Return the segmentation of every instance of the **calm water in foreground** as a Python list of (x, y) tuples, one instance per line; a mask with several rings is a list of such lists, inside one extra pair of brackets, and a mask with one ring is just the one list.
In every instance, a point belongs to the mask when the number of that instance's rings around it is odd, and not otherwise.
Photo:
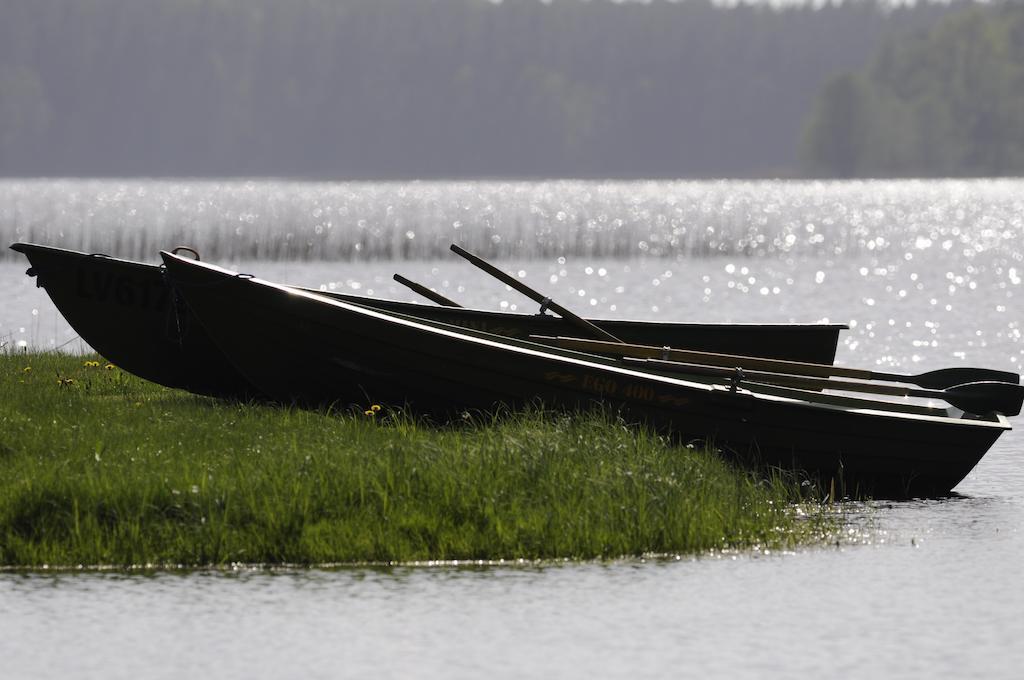
[[(289, 570), (174, 574), (70, 573), (0, 574), (0, 677), (167, 678), (201, 674), (229, 678), (332, 677), (650, 677), (654, 676), (783, 677), (826, 672), (839, 676), (1016, 678), (1024, 664), (1024, 587), (1019, 580), (1024, 548), (1024, 421), (1018, 420), (950, 499), (857, 507), (847, 540), (791, 554), (747, 554), (589, 564), (406, 567), (391, 569)], [(851, 323), (838, 351), (841, 363), (919, 372), (947, 365), (984, 365), (1020, 371), (1024, 362), (1024, 181), (815, 184), (758, 183), (358, 185), (151, 183), (0, 183), (0, 235), (147, 259), (138, 231), (153, 222), (152, 249), (190, 242), (213, 259), (273, 279), (413, 300), (389, 278), (397, 270), (469, 305), (533, 312), (534, 306), (444, 253), (444, 243), (457, 238), (481, 251), (497, 244), (503, 267), (567, 305), (595, 316), (737, 321), (824, 320)], [(0, 344), (85, 349), (27, 277), (21, 260), (0, 261)], [(394, 258), (366, 261), (345, 251), (347, 217), (366, 250)], [(312, 254), (272, 253), (271, 243), (288, 237), (316, 245)], [(266, 213), (283, 224), (277, 238)], [(234, 223), (260, 227), (236, 233)], [(189, 223), (188, 234), (166, 225)]]

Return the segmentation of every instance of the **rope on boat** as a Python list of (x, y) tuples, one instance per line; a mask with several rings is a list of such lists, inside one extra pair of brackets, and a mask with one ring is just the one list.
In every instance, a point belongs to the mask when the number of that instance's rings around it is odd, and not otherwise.
[(745, 378), (745, 374), (742, 367), (735, 367), (733, 375), (729, 379), (730, 391), (734, 393), (736, 392), (740, 384)]
[[(165, 327), (168, 339), (182, 347), (188, 330), (188, 324), (183, 321), (183, 315), (185, 303), (184, 298), (179, 292), (167, 270), (166, 264), (161, 263), (160, 267), (162, 280), (169, 290), (170, 300), (168, 312), (168, 323), (173, 313), (173, 324), (167, 323)], [(199, 253), (196, 249), (186, 246), (179, 246), (169, 251), (176, 256), (179, 251), (187, 252), (193, 254), (197, 262), (201, 260)], [(227, 281), (226, 279), (219, 279), (205, 284), (193, 284), (193, 287), (202, 288), (224, 285)], [(232, 278), (247, 280), (256, 278), (255, 274), (243, 273), (235, 273)]]
[(59, 350), (63, 348), (76, 340), (81, 340), (81, 335), (75, 335), (70, 339), (60, 345), (56, 346), (53, 350)]
[(181, 252), (191, 253), (194, 257), (195, 261), (202, 261), (199, 252), (195, 249), (191, 247), (187, 246), (177, 246), (170, 251), (172, 254), (177, 255)]

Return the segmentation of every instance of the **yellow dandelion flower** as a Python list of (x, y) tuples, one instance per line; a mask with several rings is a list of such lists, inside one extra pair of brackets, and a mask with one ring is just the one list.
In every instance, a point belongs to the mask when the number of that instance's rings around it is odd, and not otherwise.
[(113, 370), (116, 368), (114, 364), (109, 363), (104, 366), (105, 370)]
[(364, 411), (364, 415), (371, 417), (375, 416), (376, 412), (371, 409), (367, 409), (369, 410)]
[(377, 404), (373, 404), (375, 405), (372, 405), (370, 410), (374, 412), (375, 413), (380, 411), (381, 410), (381, 406)]
[(32, 371), (32, 367), (31, 366), (27, 366), (23, 368), (23, 372), (25, 373), (29, 373)]

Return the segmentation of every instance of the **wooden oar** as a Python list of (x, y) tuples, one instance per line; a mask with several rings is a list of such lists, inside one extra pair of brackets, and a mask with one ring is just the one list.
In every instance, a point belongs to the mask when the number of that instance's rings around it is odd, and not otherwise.
[(679, 361), (696, 364), (742, 368), (825, 378), (836, 376), (865, 380), (877, 380), (908, 383), (931, 389), (942, 389), (960, 384), (980, 382), (1020, 383), (1020, 376), (1014, 373), (989, 369), (959, 367), (937, 370), (917, 375), (896, 374), (830, 365), (724, 354), (641, 345), (605, 342), (579, 338), (544, 336), (530, 336), (534, 339), (564, 348), (626, 356)]
[(397, 273), (392, 276), (395, 281), (409, 288), (415, 292), (437, 304), (442, 306), (449, 307), (461, 308), (461, 305), (430, 289), (406, 278)]
[(452, 243), (451, 250), (469, 261), (476, 266), (540, 304), (542, 313), (549, 309), (567, 321), (609, 343), (619, 343), (623, 342), (611, 334), (553, 301), (549, 298), (536, 291), (477, 256)]
[(894, 385), (819, 378), (735, 368), (728, 368), (655, 359), (624, 358), (628, 364), (677, 373), (721, 377), (741, 386), (746, 381), (812, 390), (827, 389), (841, 391), (907, 397), (936, 398), (941, 399), (964, 411), (976, 414), (983, 414), (995, 411), (1009, 416), (1018, 415), (1024, 404), (1024, 385), (992, 381), (974, 382), (952, 386), (941, 390), (905, 387)]

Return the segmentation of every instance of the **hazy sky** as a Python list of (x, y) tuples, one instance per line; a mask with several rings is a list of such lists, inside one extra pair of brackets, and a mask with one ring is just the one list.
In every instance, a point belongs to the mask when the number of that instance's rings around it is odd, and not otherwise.
[(794, 174), (802, 129), (822, 84), (836, 73), (862, 67), (887, 34), (930, 26), (942, 10), (927, 7), (888, 15), (858, 1), (817, 11), (711, 11), (705, 2), (655, 3), (555, 0), (557, 11), (532, 0), (506, 0), (497, 7), (454, 0), (391, 2), (349, 0), (345, 2), (110, 0), (0, 0), (0, 175), (155, 176), (293, 175), (330, 178), (491, 177), (717, 177), (788, 176)]

